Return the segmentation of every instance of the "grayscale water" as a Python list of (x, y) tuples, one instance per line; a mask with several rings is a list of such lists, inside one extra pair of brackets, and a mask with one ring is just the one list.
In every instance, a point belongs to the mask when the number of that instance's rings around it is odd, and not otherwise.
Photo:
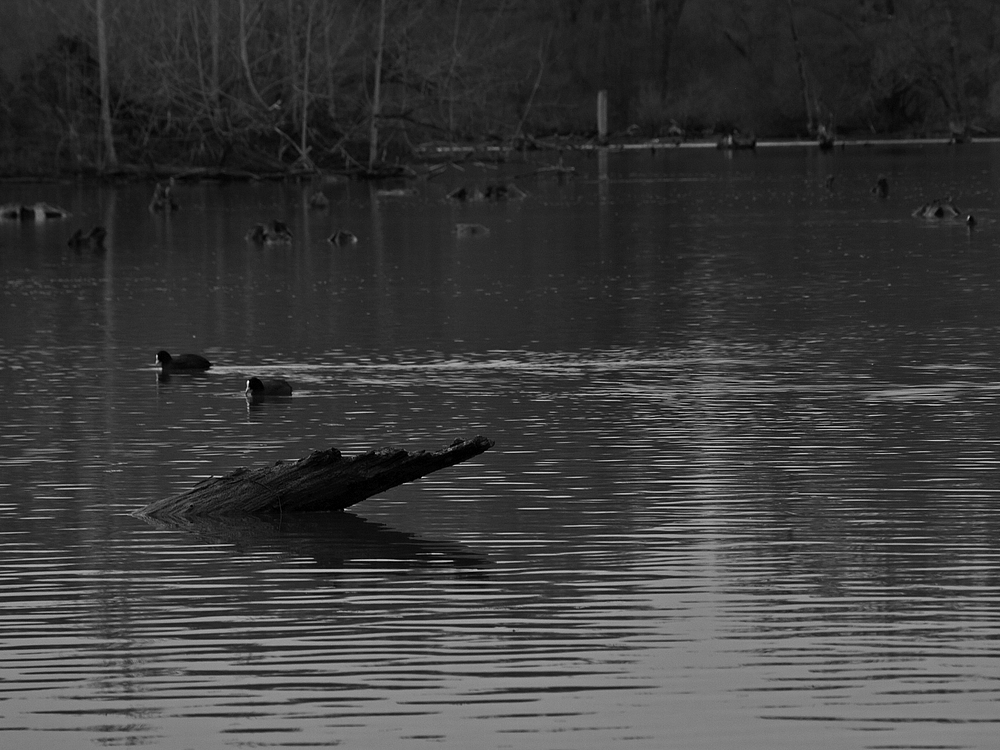
[[(153, 748), (513, 748), (518, 750), (995, 748), (1000, 724), (1000, 229), (997, 210), (1000, 146), (841, 149), (769, 148), (747, 155), (695, 149), (579, 157), (575, 178), (517, 177), (529, 197), (519, 202), (451, 205), (444, 196), (457, 185), (513, 179), (558, 155), (486, 168), (469, 164), (418, 184), (417, 196), (384, 198), (365, 183), (327, 184), (328, 211), (305, 208), (311, 187), (274, 184), (179, 184), (180, 211), (168, 218), (146, 211), (151, 185), (2, 184), (0, 202), (45, 200), (72, 210), (73, 217), (38, 227), (0, 224), (0, 746), (19, 750), (130, 746)], [(132, 516), (136, 508), (214, 475), (336, 446), (348, 455), (384, 445), (433, 450), (480, 433), (497, 443), (478, 458), (366, 500), (347, 513), (171, 527)], [(152, 361), (160, 348), (205, 354), (217, 364), (208, 374), (158, 380)], [(296, 389), (291, 400), (248, 408), (241, 392), (248, 375), (284, 376)], [(980, 219), (977, 228), (910, 217), (917, 204), (948, 195)], [(254, 248), (242, 239), (251, 224), (284, 216), (296, 237), (292, 247)], [(109, 231), (106, 251), (69, 249), (67, 236), (100, 223)], [(333, 248), (323, 240), (337, 226), (357, 233), (358, 245)], [(482, 222), (490, 236), (457, 238), (457, 222)], [(880, 172), (891, 180), (887, 201), (869, 192)]]

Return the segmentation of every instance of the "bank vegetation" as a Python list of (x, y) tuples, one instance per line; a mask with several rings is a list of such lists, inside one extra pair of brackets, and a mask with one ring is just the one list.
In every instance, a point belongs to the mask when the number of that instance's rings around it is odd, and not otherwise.
[(32, 0), (8, 15), (0, 76), (0, 173), (102, 173), (167, 165), (272, 172), (321, 169), (372, 170), (426, 153), (427, 144), (494, 144), (520, 148), (594, 137), (596, 92), (607, 90), (611, 135), (710, 137), (737, 129), (764, 137), (814, 137), (820, 128), (834, 129), (838, 137), (993, 133), (1000, 122), (1000, 4), (990, 0), (168, 0)]

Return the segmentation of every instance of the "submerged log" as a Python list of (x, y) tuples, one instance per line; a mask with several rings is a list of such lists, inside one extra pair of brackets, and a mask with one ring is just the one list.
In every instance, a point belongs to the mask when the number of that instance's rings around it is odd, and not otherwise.
[(254, 469), (240, 468), (224, 476), (210, 478), (179, 494), (153, 502), (136, 512), (139, 516), (166, 519), (276, 514), (323, 510), (341, 510), (374, 495), (444, 468), (458, 464), (484, 452), (495, 444), (487, 438), (478, 436), (470, 440), (457, 440), (444, 450), (411, 452), (396, 448), (383, 448), (346, 458), (336, 449), (317, 451), (302, 459)]

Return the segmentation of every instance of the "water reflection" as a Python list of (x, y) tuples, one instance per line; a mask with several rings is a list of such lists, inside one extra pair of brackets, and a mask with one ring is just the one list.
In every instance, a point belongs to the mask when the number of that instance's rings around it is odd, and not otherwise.
[(486, 564), (488, 560), (461, 545), (422, 539), (415, 535), (392, 529), (383, 524), (363, 519), (349, 512), (332, 513), (312, 513), (283, 516), (254, 516), (226, 519), (198, 518), (167, 522), (146, 518), (142, 519), (156, 528), (184, 530), (211, 544), (224, 543), (233, 546), (234, 554), (243, 555), (276, 554), (278, 560), (307, 561), (335, 573), (360, 562), (385, 568), (409, 568), (453, 565), (457, 568), (476, 568)]

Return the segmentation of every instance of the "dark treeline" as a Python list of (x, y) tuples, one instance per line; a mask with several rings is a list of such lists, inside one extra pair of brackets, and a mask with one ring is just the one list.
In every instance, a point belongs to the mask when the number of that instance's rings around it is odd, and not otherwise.
[(270, 170), (372, 164), (409, 156), (420, 143), (502, 142), (516, 145), (555, 134), (590, 137), (595, 129), (595, 94), (607, 89), (611, 129), (651, 137), (665, 134), (672, 121), (691, 134), (707, 135), (737, 128), (764, 136), (813, 136), (821, 125), (848, 136), (993, 131), (1000, 116), (998, 23), (1000, 2), (985, 0), (167, 0), (35, 0), (6, 18), (0, 87), (0, 168), (7, 172), (111, 170), (118, 165), (182, 164)]

